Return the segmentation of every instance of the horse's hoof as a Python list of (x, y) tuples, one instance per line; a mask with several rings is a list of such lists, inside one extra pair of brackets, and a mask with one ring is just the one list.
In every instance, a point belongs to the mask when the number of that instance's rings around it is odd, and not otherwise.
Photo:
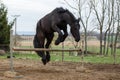
[(42, 59), (43, 64), (46, 65), (47, 61), (46, 63), (46, 59)]
[(50, 60), (51, 59), (47, 59), (47, 64)]
[(46, 62), (49, 62), (50, 60), (50, 55), (46, 55)]
[(59, 41), (55, 41), (55, 45), (58, 45), (60, 42)]

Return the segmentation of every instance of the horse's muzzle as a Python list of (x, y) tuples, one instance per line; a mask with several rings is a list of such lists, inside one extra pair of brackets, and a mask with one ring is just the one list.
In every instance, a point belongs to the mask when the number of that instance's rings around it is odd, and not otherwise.
[(77, 42), (81, 41), (80, 40), (80, 38), (74, 40)]

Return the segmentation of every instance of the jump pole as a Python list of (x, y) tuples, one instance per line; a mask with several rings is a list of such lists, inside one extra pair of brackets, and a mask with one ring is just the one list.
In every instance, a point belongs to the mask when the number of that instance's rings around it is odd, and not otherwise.
[(52, 49), (40, 48), (19, 48), (13, 47), (12, 50), (17, 51), (48, 51), (53, 52), (51, 51), (57, 52), (61, 52), (62, 51), (66, 52), (73, 51), (78, 51), (78, 52), (82, 50), (80, 49)]

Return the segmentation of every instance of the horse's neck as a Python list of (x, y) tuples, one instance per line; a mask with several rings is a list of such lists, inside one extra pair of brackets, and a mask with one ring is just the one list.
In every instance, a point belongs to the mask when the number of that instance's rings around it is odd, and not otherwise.
[(68, 11), (67, 11), (65, 16), (63, 17), (66, 18), (67, 23), (70, 25), (73, 23), (74, 23), (75, 19), (74, 15), (70, 12)]
[(72, 18), (70, 17), (65, 17), (65, 19), (67, 23), (67, 24), (72, 25), (74, 22)]

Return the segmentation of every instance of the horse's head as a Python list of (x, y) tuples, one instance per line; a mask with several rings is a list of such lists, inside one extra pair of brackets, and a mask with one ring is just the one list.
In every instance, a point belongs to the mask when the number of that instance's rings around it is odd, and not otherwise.
[(80, 19), (75, 20), (71, 25), (70, 24), (71, 28), (70, 30), (73, 36), (74, 37), (76, 42), (78, 42), (80, 39), (80, 34), (79, 30), (80, 28), (80, 24), (79, 23)]
[(67, 9), (59, 8), (58, 13), (59, 11), (59, 16), (61, 14), (62, 17), (59, 17), (63, 19), (64, 22), (64, 19), (66, 23), (70, 25), (71, 29), (70, 30), (72, 34), (75, 39), (75, 40), (77, 43), (80, 39), (80, 35), (79, 31), (80, 27), (79, 20), (80, 22), (80, 18), (76, 19), (72, 13), (68, 10)]

